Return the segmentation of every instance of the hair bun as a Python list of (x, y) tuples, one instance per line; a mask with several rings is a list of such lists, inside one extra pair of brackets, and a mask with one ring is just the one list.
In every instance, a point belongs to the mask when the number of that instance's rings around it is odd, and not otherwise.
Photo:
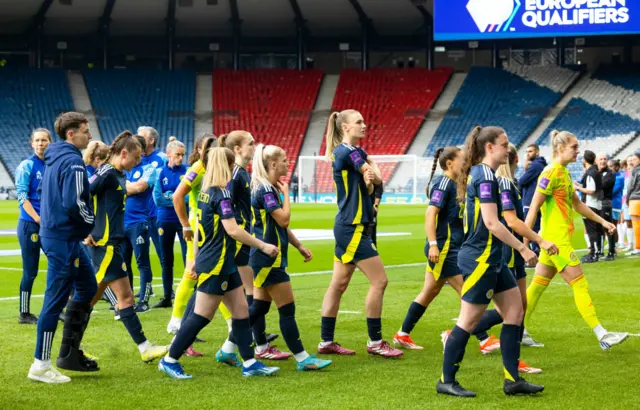
[(177, 141), (177, 138), (175, 136), (171, 136), (170, 138), (169, 136), (169, 142)]

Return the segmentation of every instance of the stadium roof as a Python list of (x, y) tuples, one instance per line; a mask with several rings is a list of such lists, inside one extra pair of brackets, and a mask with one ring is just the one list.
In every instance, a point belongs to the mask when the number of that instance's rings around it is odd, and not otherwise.
[(103, 15), (110, 17), (110, 36), (152, 36), (165, 34), (165, 22), (171, 2), (175, 2), (176, 33), (177, 37), (232, 37), (232, 4), (237, 3), (239, 17), (242, 21), (242, 35), (250, 37), (265, 36), (278, 37), (294, 36), (296, 31), (296, 15), (298, 10), (310, 33), (313, 37), (360, 35), (362, 19), (369, 19), (376, 33), (383, 35), (404, 35), (416, 33), (424, 26), (424, 11), (432, 12), (433, 0), (0, 0), (0, 34), (21, 34), (26, 32), (38, 22), (38, 16), (44, 16), (44, 35), (83, 35), (97, 32)]

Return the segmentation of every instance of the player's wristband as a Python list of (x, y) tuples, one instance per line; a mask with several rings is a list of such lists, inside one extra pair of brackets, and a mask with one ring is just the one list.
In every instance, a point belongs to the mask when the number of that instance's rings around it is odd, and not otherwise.
[(184, 231), (188, 231), (191, 232), (193, 231), (191, 227), (182, 227), (183, 232)]
[(437, 241), (430, 241), (429, 244), (431, 246), (437, 246)]

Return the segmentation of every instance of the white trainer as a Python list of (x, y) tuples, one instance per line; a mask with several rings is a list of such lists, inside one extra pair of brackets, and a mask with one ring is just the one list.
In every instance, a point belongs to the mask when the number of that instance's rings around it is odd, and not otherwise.
[(531, 347), (544, 347), (544, 344), (541, 343), (534, 340), (531, 336), (527, 331), (525, 328), (523, 335), (522, 342), (521, 340), (521, 345)]
[(67, 376), (63, 375), (59, 370), (54, 367), (50, 365), (47, 367), (41, 369), (40, 370), (36, 364), (32, 364), (29, 371), (28, 376), (29, 379), (46, 383), (51, 383), (55, 384), (64, 383), (70, 382), (72, 380)]
[(599, 341), (601, 348), (605, 351), (611, 350), (610, 348), (623, 342), (628, 338), (629, 334), (625, 332), (607, 332)]
[(167, 327), (167, 333), (175, 335), (179, 331), (181, 323), (181, 319), (179, 318), (172, 317)]

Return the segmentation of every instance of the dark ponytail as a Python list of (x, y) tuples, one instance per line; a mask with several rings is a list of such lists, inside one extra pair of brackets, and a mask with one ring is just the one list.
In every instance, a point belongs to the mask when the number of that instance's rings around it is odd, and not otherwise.
[(208, 156), (208, 151), (212, 148), (216, 147), (218, 145), (215, 137), (207, 137), (203, 140), (202, 147), (202, 156), (201, 161), (205, 169), (207, 168)]
[(436, 150), (433, 161), (431, 172), (426, 188), (426, 195), (428, 199), (430, 197), (429, 192), (432, 180), (436, 170), (438, 164), (438, 160), (444, 148), (440, 147), (436, 149)]
[(493, 126), (484, 127), (476, 126), (472, 130), (466, 139), (465, 146), (465, 160), (461, 171), (457, 179), (457, 183), (458, 199), (461, 200), (465, 197), (467, 181), (471, 167), (480, 163), (486, 154), (485, 148), (488, 143), (494, 143), (499, 136), (506, 133), (504, 129), (499, 127)]
[(204, 140), (208, 138), (216, 138), (215, 135), (208, 133), (202, 133), (197, 137), (195, 141), (193, 150), (189, 156), (188, 162), (190, 166), (196, 162), (201, 159), (198, 151), (203, 144)]
[[(132, 134), (131, 131), (126, 130), (117, 136), (112, 143), (109, 149), (108, 154), (106, 160), (108, 162), (114, 157), (119, 155), (124, 148), (127, 152), (131, 152), (137, 148), (141, 148), (142, 152), (146, 149), (146, 144), (142, 145), (137, 137)], [(140, 137), (143, 143), (144, 143), (144, 138)]]

